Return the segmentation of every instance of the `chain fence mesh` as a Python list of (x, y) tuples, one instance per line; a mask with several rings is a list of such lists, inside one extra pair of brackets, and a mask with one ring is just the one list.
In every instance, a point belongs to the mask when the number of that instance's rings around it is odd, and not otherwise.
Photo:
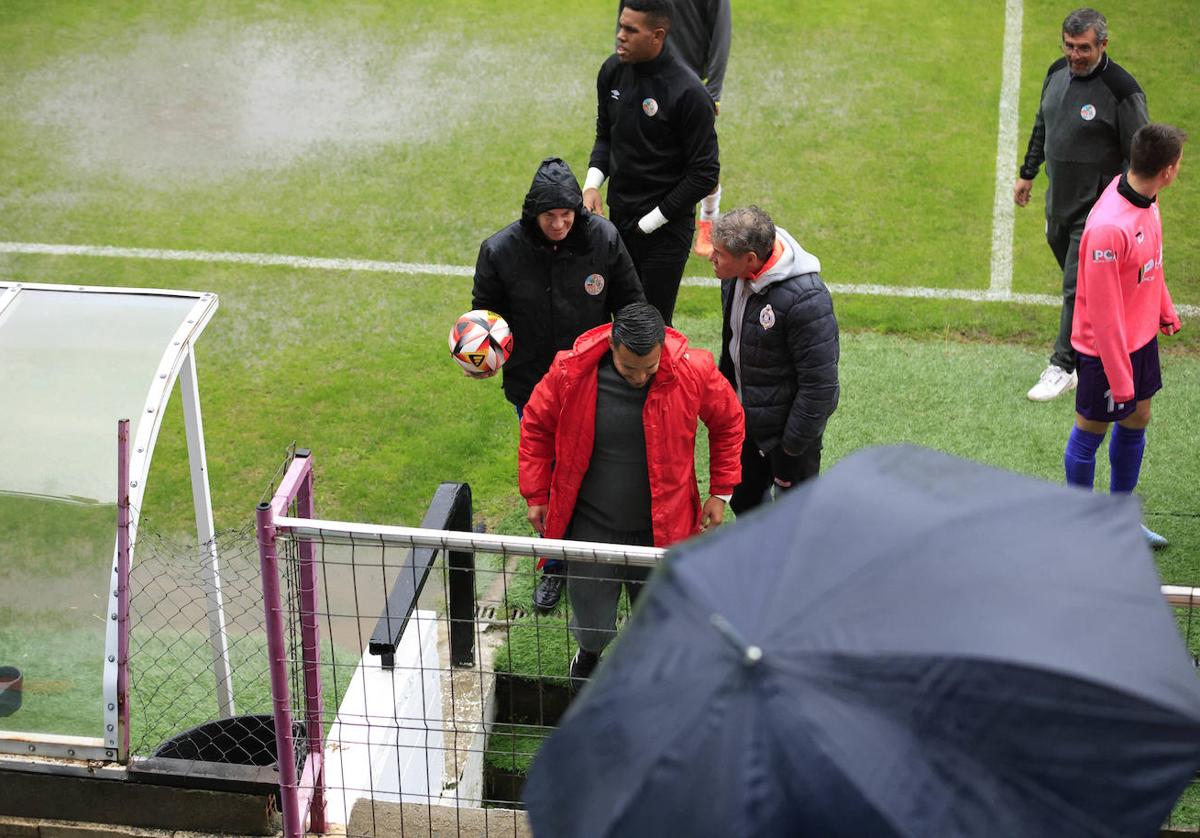
[[(565, 593), (556, 607), (540, 612), (531, 603), (538, 576), (533, 559), (522, 553), (475, 553), (466, 622), (473, 646), (472, 663), (453, 665), (457, 617), (451, 617), (452, 579), (464, 572), (446, 560), (452, 546), (443, 544), (430, 564), (429, 550), (390, 543), (383, 537), (324, 538), (312, 536), (317, 571), (326, 802), (329, 821), (345, 825), (348, 835), (421, 834), (529, 834), (521, 806), (521, 788), (534, 756), (584, 682), (570, 679), (570, 666), (577, 647), (571, 627), (574, 616)], [(564, 569), (563, 578), (612, 583), (619, 588), (629, 574), (645, 569), (619, 560), (572, 562)], [(297, 577), (301, 560), (297, 538), (282, 533), (277, 542), (281, 576)], [(617, 633), (629, 609), (627, 590), (613, 601), (612, 623), (595, 629), (601, 645)], [(304, 718), (303, 686), (294, 680), (290, 700), (293, 718)], [(595, 545), (596, 556), (621, 551), (619, 545)], [(287, 621), (293, 633), (304, 615), (291, 611)], [(384, 654), (371, 654), (380, 645), (388, 646)]]
[[(143, 528), (139, 535), (130, 578), (130, 647), (131, 753), (136, 756), (158, 756), (262, 766), (274, 762), (274, 741), (270, 718), (272, 708), (257, 541), (253, 527), (221, 532), (214, 540), (219, 563), (224, 635), (211, 623), (209, 611), (212, 591), (207, 569), (212, 544), (183, 545)], [(224, 723), (219, 695), (232, 693), (234, 722)], [(219, 661), (227, 655), (227, 668)]]
[[(563, 595), (555, 607), (539, 611), (532, 602), (539, 575), (526, 551), (473, 552), (469, 620), (474, 662), (454, 665), (451, 580), (461, 571), (450, 566), (447, 553), (464, 547), (444, 542), (431, 561), (428, 549), (403, 546), (381, 534), (349, 536), (337, 533), (298, 536), (281, 529), (276, 543), (285, 629), (286, 669), (298, 769), (305, 767), (309, 713), (318, 720), (323, 742), (325, 812), (350, 835), (528, 835), (529, 827), (521, 809), (522, 786), (536, 754), (587, 681), (571, 677), (583, 618), (571, 605), (581, 583), (605, 585), (619, 593), (589, 644), (604, 647), (623, 627), (645, 559), (599, 558), (617, 545), (594, 545), (597, 557), (566, 562)], [(251, 527), (217, 535), (229, 668), (227, 684), (214, 676), (214, 640), (208, 610), (211, 591), (204, 565), (212, 545), (182, 547), (145, 529), (139, 535), (131, 582), (131, 730), (133, 754), (270, 766), (276, 760), (271, 688), (257, 538)], [(1177, 833), (1200, 832), (1200, 785), (1191, 785), (1164, 828)], [(322, 701), (318, 712), (304, 668), (302, 621), (315, 617), (320, 653), (310, 671), (320, 680)], [(1191, 602), (1175, 606), (1180, 632), (1193, 656), (1200, 661), (1200, 618)], [(317, 598), (315, 615), (302, 606), (303, 542), (312, 545)], [(224, 686), (232, 690), (236, 716), (223, 720), (218, 695)]]

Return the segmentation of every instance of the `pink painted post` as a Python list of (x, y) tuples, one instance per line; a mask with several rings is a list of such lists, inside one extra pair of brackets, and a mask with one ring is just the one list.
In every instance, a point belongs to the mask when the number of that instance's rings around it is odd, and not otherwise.
[(280, 587), (278, 561), (275, 542), (275, 530), (271, 504), (261, 502), (256, 509), (257, 531), (260, 556), (264, 608), (266, 624), (280, 788), (280, 797), (284, 835), (288, 838), (299, 838), (304, 830), (300, 817), (296, 763), (293, 738), (285, 638), (284, 611)]
[(129, 758), (130, 738), (130, 715), (128, 683), (129, 659), (129, 584), (130, 562), (129, 439), (129, 419), (118, 420), (117, 518), (117, 703), (119, 742), (119, 757), (123, 762)]
[[(309, 832), (320, 833), (326, 832), (324, 775), (323, 768), (323, 701), (320, 671), (320, 640), (318, 578), (314, 543), (304, 538), (299, 544), (300, 574), (301, 631), (305, 690), (305, 712), (308, 747), (307, 759), (311, 769), (312, 787), (304, 792), (312, 794), (309, 807)], [(312, 465), (310, 456), (308, 467), (296, 494), (297, 513), (299, 517), (312, 518), (314, 514)]]

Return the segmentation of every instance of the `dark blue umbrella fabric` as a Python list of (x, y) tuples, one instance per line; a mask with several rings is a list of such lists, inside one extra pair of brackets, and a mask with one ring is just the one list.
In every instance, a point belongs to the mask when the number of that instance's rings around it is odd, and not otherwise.
[(1200, 764), (1200, 689), (1139, 528), (1139, 506), (1132, 498), (1093, 495), (908, 446), (861, 451), (773, 505), (671, 552), (622, 636), (535, 760), (524, 795), (536, 836), (1105, 836), (1154, 835)]

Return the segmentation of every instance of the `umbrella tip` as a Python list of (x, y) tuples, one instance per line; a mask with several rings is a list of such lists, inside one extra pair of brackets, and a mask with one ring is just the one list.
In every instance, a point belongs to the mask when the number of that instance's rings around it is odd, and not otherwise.
[(743, 663), (748, 666), (754, 666), (762, 660), (763, 654), (761, 647), (746, 643), (729, 621), (720, 614), (715, 613), (710, 616), (710, 622), (742, 655)]

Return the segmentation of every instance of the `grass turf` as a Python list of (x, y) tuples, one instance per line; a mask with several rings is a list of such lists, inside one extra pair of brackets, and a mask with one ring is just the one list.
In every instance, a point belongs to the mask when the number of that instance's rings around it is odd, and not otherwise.
[[(513, 218), (539, 158), (558, 153), (582, 173), (591, 139), (595, 70), (608, 51), (612, 9), (606, 4), (541, 0), (501, 7), (483, 0), (391, 4), (254, 6), (241, 3), (6, 3), (0, 34), (0, 129), (0, 239), (263, 252), (471, 264), (479, 240)], [(720, 127), (726, 207), (758, 201), (822, 259), (827, 281), (981, 289), (987, 286), (1002, 17), (1001, 4), (955, 8), (933, 2), (795, 5), (767, 0), (735, 9), (735, 42)], [(463, 381), (444, 356), (444, 332), (470, 298), (463, 279), (0, 254), (0, 278), (30, 282), (69, 282), (214, 290), (223, 306), (197, 350), (218, 527), (242, 525), (290, 440), (316, 452), (318, 513), (331, 517), (415, 524), (440, 480), (468, 480), (493, 531), (525, 532), (515, 491), (515, 421), (495, 386)], [(1033, 306), (844, 296), (835, 301), (844, 332), (843, 401), (827, 435), (826, 464), (867, 444), (907, 440), (1056, 480), (1070, 405), (1030, 405), (1021, 396), (1045, 363), (1058, 312)], [(1142, 486), (1150, 525), (1174, 539), (1158, 561), (1168, 582), (1197, 582), (1196, 411), (1200, 330), (1186, 326), (1166, 357), (1167, 390), (1158, 398)], [(1143, 83), (1153, 117), (1194, 129), (1200, 114), (1200, 74), (1195, 72), (1196, 25), (1187, 0), (1106, 6), (1113, 29), (1111, 53)], [(1200, 208), (1200, 186), (1185, 172), (1163, 199), (1168, 281), (1178, 302), (1200, 304), (1200, 236), (1188, 222)], [(178, 401), (170, 407), (149, 485), (145, 509), (161, 530), (186, 532), (192, 514)], [(1045, 66), (1057, 56), (1061, 6), (1037, 0), (1025, 4), (1018, 144), (1023, 152)], [(1041, 232), (1041, 178), (1033, 206), (1016, 213), (1013, 290), (1054, 295), (1060, 279)], [(684, 289), (678, 323), (701, 346), (717, 343), (715, 291)], [(28, 626), (13, 620), (12, 637), (29, 640)], [(693, 258), (688, 274), (707, 274), (707, 265)]]

